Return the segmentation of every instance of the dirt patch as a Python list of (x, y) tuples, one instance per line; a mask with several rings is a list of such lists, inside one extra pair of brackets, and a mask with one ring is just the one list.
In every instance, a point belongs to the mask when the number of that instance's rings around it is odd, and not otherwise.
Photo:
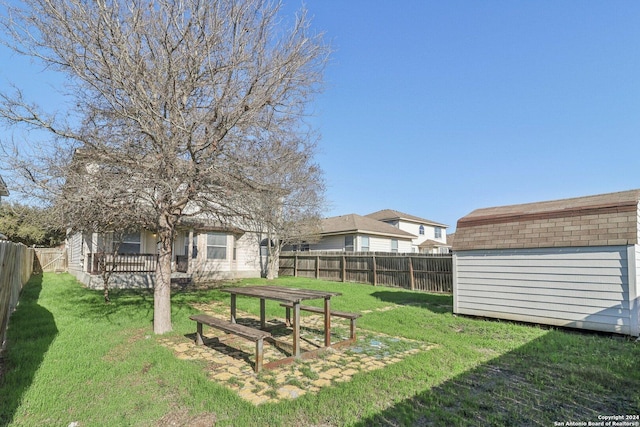
[(211, 413), (206, 413), (195, 415), (190, 415), (187, 409), (182, 409), (180, 410), (173, 411), (167, 414), (159, 420), (158, 420), (156, 425), (164, 427), (210, 427), (216, 425), (216, 415)]

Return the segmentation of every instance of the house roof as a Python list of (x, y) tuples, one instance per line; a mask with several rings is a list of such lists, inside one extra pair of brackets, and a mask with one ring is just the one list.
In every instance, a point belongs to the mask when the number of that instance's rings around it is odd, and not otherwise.
[(603, 246), (636, 244), (638, 240), (638, 203), (640, 199), (640, 189), (621, 192), (541, 202), (477, 209), (458, 221), (453, 246), (454, 250), (513, 248), (562, 247), (575, 246)]
[(416, 237), (412, 234), (399, 229), (386, 223), (370, 218), (354, 214), (350, 214), (334, 217), (326, 218), (321, 221), (321, 235), (336, 235), (353, 233), (357, 233), (386, 236), (407, 239), (412, 239)]
[(1, 176), (0, 177), (0, 196), (9, 196), (9, 192), (7, 187)]
[(452, 246), (450, 244), (437, 241), (431, 239), (427, 239), (421, 243), (418, 247), (421, 249), (426, 248), (433, 248), (448, 247)]
[(431, 225), (446, 228), (449, 226), (447, 225), (401, 212), (394, 210), (389, 209), (384, 209), (364, 216), (380, 221), (393, 220), (401, 220), (418, 223)]

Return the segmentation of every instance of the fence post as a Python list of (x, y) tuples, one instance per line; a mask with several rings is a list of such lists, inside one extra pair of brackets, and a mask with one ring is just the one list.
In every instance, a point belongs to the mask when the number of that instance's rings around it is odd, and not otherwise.
[(373, 286), (377, 286), (377, 276), (376, 259), (375, 255), (372, 255), (372, 260), (373, 282)]
[(320, 256), (318, 255), (317, 254), (316, 259), (315, 278), (318, 279), (320, 278)]
[(298, 255), (297, 252), (294, 256), (293, 274), (294, 277), (297, 277), (297, 269)]
[(341, 276), (342, 282), (346, 282), (346, 257), (344, 254), (342, 257), (342, 267)]
[(415, 285), (414, 272), (413, 268), (412, 257), (408, 257), (409, 274), (410, 278), (410, 288), (412, 291), (415, 290)]

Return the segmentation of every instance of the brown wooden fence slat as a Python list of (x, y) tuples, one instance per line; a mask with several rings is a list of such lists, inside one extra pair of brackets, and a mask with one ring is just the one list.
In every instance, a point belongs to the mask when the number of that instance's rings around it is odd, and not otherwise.
[(5, 333), (9, 318), (14, 309), (17, 305), (19, 295), (22, 288), (28, 280), (33, 272), (34, 260), (34, 250), (22, 244), (17, 244), (7, 241), (0, 241), (0, 348), (4, 341)]

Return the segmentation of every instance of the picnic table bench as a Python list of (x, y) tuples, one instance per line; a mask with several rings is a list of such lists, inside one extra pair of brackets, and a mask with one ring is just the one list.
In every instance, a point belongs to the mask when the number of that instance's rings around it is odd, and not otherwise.
[(250, 341), (256, 342), (256, 352), (254, 372), (258, 373), (262, 368), (263, 362), (263, 340), (272, 336), (269, 332), (234, 323), (204, 314), (199, 314), (188, 317), (192, 320), (197, 322), (196, 345), (204, 345), (202, 337), (203, 324), (241, 337)]
[[(350, 321), (350, 340), (355, 341), (356, 337), (356, 319), (362, 316), (361, 314), (332, 310), (330, 310), (330, 315), (332, 316), (349, 319)], [(282, 303), (279, 305), (286, 308), (286, 324), (289, 325), (291, 324), (291, 309), (293, 308), (293, 304), (289, 303)], [(300, 305), (300, 310), (312, 312), (322, 314), (324, 314), (324, 309), (322, 308), (312, 306)]]

